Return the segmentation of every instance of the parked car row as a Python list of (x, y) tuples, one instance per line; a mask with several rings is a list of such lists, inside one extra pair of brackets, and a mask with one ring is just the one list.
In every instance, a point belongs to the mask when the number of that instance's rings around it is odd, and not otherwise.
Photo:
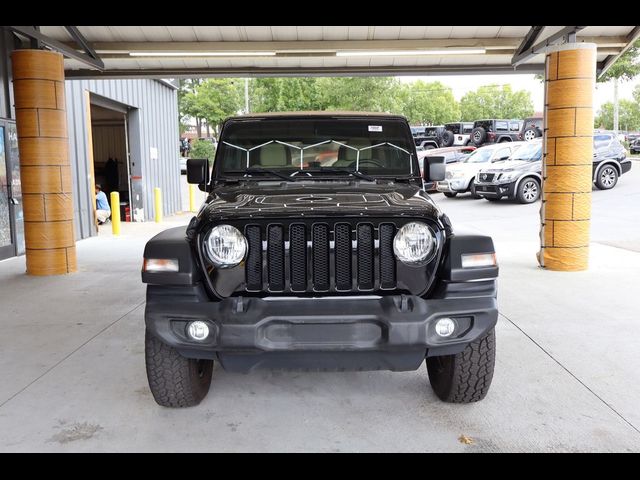
[[(530, 142), (519, 141), (506, 144), (496, 144), (484, 146), (475, 150), (457, 163), (447, 164), (445, 178), (434, 185), (436, 191), (442, 192), (447, 198), (468, 192), (475, 198), (484, 198), (490, 201), (496, 201), (506, 198), (523, 203), (532, 203), (540, 199), (542, 180), (542, 153), (543, 147), (541, 138), (535, 138)], [(598, 189), (605, 190), (613, 188), (617, 183), (620, 176), (631, 169), (631, 162), (626, 156), (626, 150), (614, 134), (608, 133), (596, 133), (594, 137), (593, 174), (593, 182)], [(437, 154), (437, 150), (428, 152), (429, 156)]]
[(524, 140), (529, 141), (542, 136), (543, 122), (542, 117), (531, 117), (523, 120), (511, 119), (484, 119), (473, 122), (457, 122), (433, 126), (411, 127), (415, 143), (418, 150), (428, 150), (454, 146), (473, 146), (478, 147), (488, 144), (519, 141)]

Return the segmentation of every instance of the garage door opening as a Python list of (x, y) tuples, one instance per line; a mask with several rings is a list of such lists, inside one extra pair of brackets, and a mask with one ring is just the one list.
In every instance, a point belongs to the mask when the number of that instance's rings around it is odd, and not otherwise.
[(120, 214), (122, 221), (132, 221), (130, 201), (130, 185), (129, 146), (127, 130), (128, 116), (126, 110), (122, 111), (108, 108), (95, 104), (92, 100), (91, 107), (91, 125), (93, 152), (93, 162), (95, 182), (101, 185), (102, 189), (109, 199), (111, 192), (119, 192), (120, 200)]

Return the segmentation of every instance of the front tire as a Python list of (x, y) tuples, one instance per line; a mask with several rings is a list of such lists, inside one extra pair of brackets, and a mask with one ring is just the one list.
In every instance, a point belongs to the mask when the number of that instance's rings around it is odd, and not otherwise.
[(472, 179), (470, 183), (469, 190), (471, 194), (472, 198), (476, 199), (480, 199), (481, 197), (481, 196), (477, 194), (475, 187), (475, 183), (473, 179)]
[(203, 360), (189, 359), (180, 355), (177, 350), (163, 343), (147, 331), (145, 335), (145, 353), (147, 377), (151, 391), (156, 402), (160, 405), (166, 407), (188, 407), (197, 405), (207, 395), (211, 382), (213, 367), (213, 360)]
[(599, 173), (596, 182), (596, 187), (601, 190), (606, 190), (611, 189), (617, 184), (618, 178), (618, 174), (617, 170), (614, 166), (610, 165), (606, 165)]
[(430, 383), (436, 395), (443, 401), (453, 403), (467, 403), (476, 402), (485, 398), (491, 385), (495, 364), (495, 331), (493, 327), (488, 333), (466, 346), (464, 350), (458, 354), (433, 357), (426, 358), (426, 362)]
[(452, 198), (456, 197), (457, 193), (458, 192), (443, 192), (444, 196), (448, 198)]
[(526, 178), (522, 180), (518, 186), (516, 197), (517, 201), (522, 204), (527, 204), (532, 203), (536, 201), (540, 198), (541, 189), (540, 184), (537, 179), (533, 178)]

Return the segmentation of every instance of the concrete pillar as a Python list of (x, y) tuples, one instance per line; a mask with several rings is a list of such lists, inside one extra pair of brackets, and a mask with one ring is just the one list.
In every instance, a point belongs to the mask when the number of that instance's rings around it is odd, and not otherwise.
[(537, 256), (541, 266), (551, 270), (570, 271), (586, 270), (588, 266), (592, 179), (593, 141), (593, 95), (595, 87), (596, 44), (574, 43), (550, 48), (546, 56), (543, 173), (543, 192), (541, 214), (541, 249)]
[(20, 157), (20, 169), (24, 208), (26, 259), (27, 273), (33, 275), (55, 275), (75, 272), (77, 268), (73, 221), (72, 186), (68, 147), (67, 124), (65, 109), (63, 56), (59, 53), (41, 50), (16, 50), (12, 54), (13, 83)]

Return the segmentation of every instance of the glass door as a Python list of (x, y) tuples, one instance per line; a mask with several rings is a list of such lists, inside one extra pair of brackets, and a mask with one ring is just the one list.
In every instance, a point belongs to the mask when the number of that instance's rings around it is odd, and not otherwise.
[(15, 249), (11, 225), (12, 221), (10, 207), (10, 174), (7, 162), (7, 157), (5, 145), (6, 131), (6, 126), (3, 122), (0, 126), (0, 260), (15, 255)]

